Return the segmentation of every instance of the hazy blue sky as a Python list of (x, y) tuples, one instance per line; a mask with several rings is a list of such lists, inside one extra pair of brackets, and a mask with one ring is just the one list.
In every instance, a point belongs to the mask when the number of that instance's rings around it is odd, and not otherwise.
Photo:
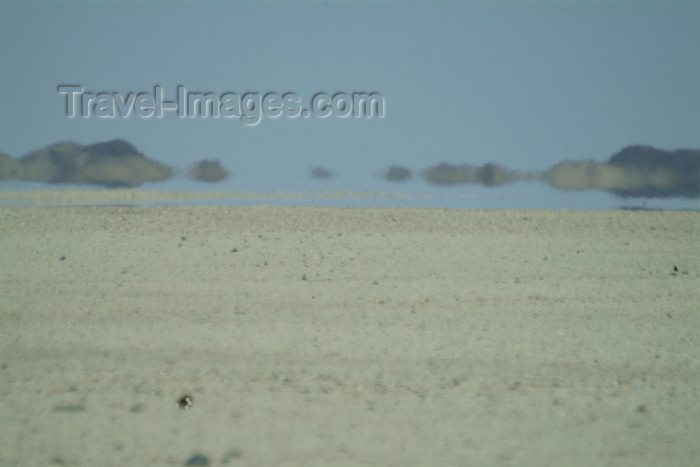
[[(149, 157), (182, 169), (201, 159), (219, 159), (233, 174), (225, 189), (290, 190), (340, 188), (434, 191), (419, 179), (404, 185), (387, 184), (373, 174), (393, 163), (419, 170), (443, 161), (480, 165), (489, 161), (518, 170), (545, 170), (563, 160), (604, 160), (628, 144), (648, 144), (662, 149), (700, 148), (700, 1), (584, 1), (344, 2), (331, 0), (291, 2), (117, 2), (95, 1), (66, 2), (4, 1), (0, 4), (0, 136), (0, 150), (16, 157), (56, 142), (70, 140), (85, 144), (124, 137)], [(379, 91), (385, 99), (384, 119), (263, 118), (256, 127), (230, 119), (181, 119), (170, 113), (161, 118), (69, 119), (64, 116), (65, 97), (56, 92), (58, 84), (79, 84), (88, 91), (129, 92), (151, 91), (158, 83), (170, 99), (180, 84), (192, 91), (233, 92), (295, 92), (307, 103), (316, 92)], [(310, 166), (325, 166), (339, 175), (326, 185), (307, 176)], [(449, 193), (482, 188), (464, 186)]]

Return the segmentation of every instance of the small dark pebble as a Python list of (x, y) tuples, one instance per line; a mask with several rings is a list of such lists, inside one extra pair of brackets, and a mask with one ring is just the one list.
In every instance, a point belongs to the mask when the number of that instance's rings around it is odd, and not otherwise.
[(59, 259), (60, 261), (64, 261), (66, 258), (65, 256), (61, 256)]
[(677, 267), (676, 268), (675, 264), (673, 268), (674, 272), (678, 272), (679, 271)]
[(195, 454), (189, 458), (185, 464), (185, 466), (209, 466), (210, 462), (209, 458), (201, 454)]
[(66, 405), (60, 405), (54, 406), (54, 412), (84, 412), (86, 409), (84, 405), (80, 404), (70, 404)]
[(186, 241), (186, 237), (185, 236), (181, 236), (181, 240), (184, 241)]
[(178, 405), (181, 409), (185, 410), (189, 410), (193, 405), (193, 399), (191, 395), (186, 393), (185, 392), (177, 401)]
[(643, 413), (647, 410), (646, 409), (645, 405), (639, 405), (636, 412)]
[(234, 248), (230, 251), (233, 253), (239, 252), (238, 251), (238, 249), (236, 248)]

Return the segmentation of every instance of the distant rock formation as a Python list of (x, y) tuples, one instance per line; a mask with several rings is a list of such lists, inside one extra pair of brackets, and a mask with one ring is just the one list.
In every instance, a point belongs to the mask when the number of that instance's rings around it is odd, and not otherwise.
[(173, 175), (172, 169), (161, 163), (148, 159), (129, 143), (120, 139), (85, 146), (72, 142), (57, 143), (30, 153), (15, 161), (7, 156), (0, 157), (0, 180), (16, 179), (26, 181), (42, 182), (56, 184), (79, 184), (100, 185), (110, 187), (135, 187), (147, 182), (155, 182), (167, 180)]
[(221, 181), (227, 179), (230, 174), (225, 168), (223, 168), (218, 160), (202, 160), (189, 170), (189, 176), (196, 180), (212, 183)]
[(696, 198), (700, 197), (700, 150), (683, 149), (672, 151), (665, 151), (649, 146), (634, 145), (626, 147), (612, 156), (605, 164), (592, 161), (575, 162), (566, 161), (552, 167), (547, 174), (547, 179), (552, 186), (564, 190), (580, 190), (593, 189), (606, 190), (622, 198), (635, 197), (675, 197)]
[(332, 171), (322, 166), (318, 166), (310, 169), (310, 173), (311, 177), (317, 180), (323, 180), (331, 178), (335, 175)]
[(425, 169), (422, 173), (423, 178), (429, 183), (439, 185), (479, 184), (487, 186), (493, 186), (504, 185), (526, 177), (517, 171), (512, 171), (491, 163), (487, 163), (480, 167), (472, 166), (468, 164), (462, 164), (458, 165), (444, 162), (435, 166)]
[(400, 166), (391, 166), (383, 173), (383, 177), (386, 181), (395, 182), (404, 182), (412, 177), (411, 171), (407, 168)]
[[(666, 197), (700, 198), (700, 150), (683, 149), (668, 151), (649, 146), (631, 145), (612, 155), (607, 162), (583, 161), (565, 161), (555, 165), (542, 174), (514, 171), (492, 163), (477, 166), (444, 162), (423, 170), (419, 175), (428, 183), (438, 185), (478, 184), (490, 187), (499, 186), (521, 180), (542, 179), (551, 186), (563, 190), (605, 190), (619, 197), (661, 198)], [(148, 182), (165, 181), (174, 175), (170, 167), (147, 158), (131, 144), (121, 139), (87, 145), (81, 145), (74, 142), (57, 143), (15, 159), (0, 152), (0, 181), (17, 180), (61, 184), (84, 184), (111, 187), (136, 187)], [(216, 182), (227, 179), (230, 175), (218, 160), (202, 160), (189, 169), (189, 176), (197, 181)], [(404, 181), (412, 177), (411, 171), (405, 167), (394, 165), (382, 172), (380, 177), (389, 182)], [(323, 165), (309, 169), (310, 177), (316, 180), (327, 180), (337, 175)]]
[(18, 179), (20, 175), (20, 168), (18, 163), (13, 158), (6, 154), (0, 152), (0, 181), (13, 180)]

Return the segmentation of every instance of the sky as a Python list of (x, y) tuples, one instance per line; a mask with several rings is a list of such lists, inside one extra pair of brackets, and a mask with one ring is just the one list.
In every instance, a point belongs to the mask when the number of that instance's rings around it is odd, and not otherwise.
[[(407, 1), (288, 1), (202, 2), (180, 1), (7, 1), (0, 2), (0, 108), (0, 151), (16, 157), (63, 140), (86, 144), (123, 138), (149, 157), (184, 171), (201, 159), (218, 159), (233, 175), (220, 185), (204, 186), (181, 178), (145, 188), (240, 190), (264, 192), (318, 190), (387, 190), (466, 200), (464, 207), (549, 207), (608, 208), (626, 204), (607, 192), (563, 192), (532, 181), (494, 188), (477, 186), (435, 187), (418, 178), (400, 185), (383, 180), (377, 174), (393, 164), (418, 172), (441, 162), (477, 165), (494, 163), (516, 171), (543, 171), (564, 160), (602, 162), (627, 145), (641, 144), (669, 150), (700, 147), (700, 2), (694, 1)], [(160, 87), (166, 99), (174, 99), (179, 85), (192, 92), (297, 94), (307, 109), (316, 93), (377, 92), (384, 101), (382, 118), (266, 117), (253, 126), (233, 118), (180, 118), (173, 112), (143, 119), (133, 112), (126, 118), (66, 117), (66, 96), (58, 92), (59, 85), (78, 85), (87, 92), (110, 92), (123, 97)], [(698, 200), (649, 200), (653, 206), (699, 209)], [(324, 182), (308, 175), (316, 165), (327, 168), (337, 175)], [(17, 183), (5, 183), (0, 189), (17, 188)]]

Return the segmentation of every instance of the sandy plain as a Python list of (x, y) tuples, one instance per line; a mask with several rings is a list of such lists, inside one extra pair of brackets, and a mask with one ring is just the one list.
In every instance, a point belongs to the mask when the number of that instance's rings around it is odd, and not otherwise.
[[(700, 464), (700, 216), (698, 212), (636, 211), (502, 211), (380, 208), (71, 206), (71, 207), (0, 207), (0, 466), (79, 465), (580, 465), (691, 466)], [(186, 411), (176, 401), (189, 393), (194, 404)]]

